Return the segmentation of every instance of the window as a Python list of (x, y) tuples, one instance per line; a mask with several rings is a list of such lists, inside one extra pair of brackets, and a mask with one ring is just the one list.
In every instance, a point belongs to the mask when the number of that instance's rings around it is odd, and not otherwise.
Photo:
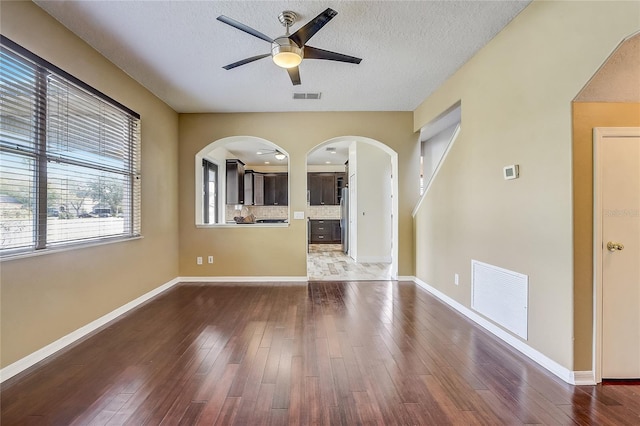
[(434, 177), (447, 154), (459, 131), (461, 119), (461, 103), (459, 102), (421, 129), (420, 142), (420, 194), (423, 195)]
[(218, 223), (218, 200), (217, 193), (218, 171), (218, 166), (205, 159), (203, 161), (203, 192), (204, 196), (203, 205), (204, 210), (203, 213), (204, 223), (207, 224)]
[(0, 255), (6, 255), (34, 251), (83, 242), (93, 242), (108, 239), (140, 236), (140, 182), (139, 175), (140, 119), (139, 115), (2, 36), (0, 50)]

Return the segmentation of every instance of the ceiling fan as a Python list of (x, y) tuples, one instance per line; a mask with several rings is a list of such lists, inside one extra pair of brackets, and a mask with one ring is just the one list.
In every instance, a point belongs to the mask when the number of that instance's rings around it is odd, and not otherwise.
[(285, 154), (280, 151), (276, 149), (273, 149), (269, 150), (260, 150), (255, 153), (258, 155), (268, 155), (273, 154), (274, 156), (277, 160), (282, 160), (287, 157), (286, 156)]
[(255, 56), (232, 63), (222, 68), (229, 70), (266, 57), (271, 56), (275, 64), (287, 70), (293, 85), (301, 85), (299, 66), (303, 59), (320, 59), (359, 64), (363, 59), (305, 45), (321, 28), (337, 14), (335, 10), (328, 8), (294, 33), (290, 35), (289, 30), (297, 18), (297, 13), (290, 11), (284, 11), (278, 16), (279, 20), (286, 29), (285, 35), (273, 39), (258, 31), (248, 26), (223, 15), (219, 16), (218, 20), (242, 31), (268, 42), (272, 45), (270, 53)]

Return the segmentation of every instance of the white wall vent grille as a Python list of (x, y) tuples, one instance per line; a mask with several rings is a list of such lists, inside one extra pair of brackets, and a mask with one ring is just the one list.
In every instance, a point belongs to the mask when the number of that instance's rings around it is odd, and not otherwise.
[(317, 100), (321, 99), (321, 93), (319, 92), (314, 92), (316, 93), (309, 92), (311, 93), (294, 93), (293, 95), (293, 99), (310, 99)]
[(472, 260), (472, 308), (489, 319), (526, 340), (528, 336), (528, 276), (495, 266), (474, 260)]

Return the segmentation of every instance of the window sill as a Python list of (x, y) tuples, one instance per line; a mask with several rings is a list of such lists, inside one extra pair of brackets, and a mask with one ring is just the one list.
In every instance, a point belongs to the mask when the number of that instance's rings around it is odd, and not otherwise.
[(143, 236), (136, 236), (138, 237), (115, 238), (87, 243), (71, 244), (39, 250), (19, 252), (12, 254), (7, 254), (3, 256), (0, 256), (0, 262), (41, 256), (45, 255), (94, 247), (143, 239)]

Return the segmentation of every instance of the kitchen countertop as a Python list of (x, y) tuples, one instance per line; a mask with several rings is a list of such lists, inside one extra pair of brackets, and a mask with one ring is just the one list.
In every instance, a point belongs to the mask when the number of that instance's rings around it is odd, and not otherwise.
[[(195, 228), (222, 228), (245, 227), (286, 227), (290, 225), (287, 219), (257, 219), (256, 222), (242, 223), (237, 223), (234, 221), (229, 221), (224, 223), (208, 224), (197, 224)], [(259, 222), (259, 220), (269, 220), (269, 222)], [(271, 222), (274, 220), (278, 220), (281, 222)]]

